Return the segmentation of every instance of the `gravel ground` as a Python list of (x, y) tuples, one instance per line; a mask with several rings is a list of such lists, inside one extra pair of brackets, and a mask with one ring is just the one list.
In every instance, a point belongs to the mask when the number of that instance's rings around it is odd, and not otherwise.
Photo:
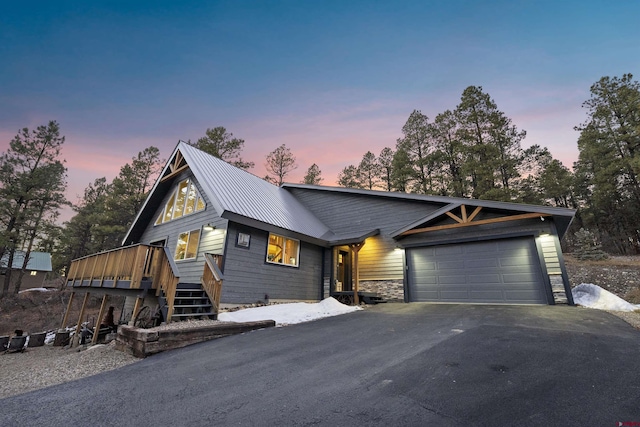
[(100, 344), (86, 348), (82, 346), (70, 349), (49, 345), (27, 348), (23, 353), (0, 353), (0, 399), (81, 378), (93, 375), (130, 364), (140, 360), (123, 352), (115, 350), (115, 340), (108, 344)]

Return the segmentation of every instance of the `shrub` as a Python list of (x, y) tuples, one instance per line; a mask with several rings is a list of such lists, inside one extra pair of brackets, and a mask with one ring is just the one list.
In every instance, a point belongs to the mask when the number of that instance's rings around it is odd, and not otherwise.
[(575, 233), (576, 248), (573, 254), (578, 260), (603, 260), (608, 258), (607, 253), (602, 250), (601, 245), (596, 235), (590, 231), (582, 228)]

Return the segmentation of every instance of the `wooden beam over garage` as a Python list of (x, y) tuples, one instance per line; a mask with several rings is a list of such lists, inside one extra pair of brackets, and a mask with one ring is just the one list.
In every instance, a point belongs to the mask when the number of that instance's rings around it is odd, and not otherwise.
[(409, 230), (402, 233), (401, 235), (404, 236), (439, 230), (452, 229), (471, 226), (490, 224), (535, 218), (547, 217), (551, 216), (550, 214), (538, 213), (531, 213), (512, 215), (503, 217), (480, 220), (475, 221), (471, 221), (477, 214), (480, 208), (477, 208), (467, 220), (467, 222), (458, 222), (454, 224), (450, 224), (427, 227)]

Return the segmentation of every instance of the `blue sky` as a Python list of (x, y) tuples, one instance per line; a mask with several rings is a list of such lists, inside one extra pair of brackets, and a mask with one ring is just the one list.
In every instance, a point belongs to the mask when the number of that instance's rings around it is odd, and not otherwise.
[(319, 164), (327, 185), (333, 183), (342, 167), (358, 163), (367, 150), (377, 154), (386, 146), (393, 147), (409, 114), (417, 108), (433, 119), (438, 113), (455, 108), (466, 86), (481, 85), (515, 125), (528, 133), (523, 145), (541, 144), (569, 167), (577, 157), (577, 133), (572, 129), (587, 118), (581, 105), (589, 96), (589, 87), (603, 76), (637, 73), (640, 62), (640, 2), (634, 0), (606, 1), (240, 1), (221, 2), (113, 1), (3, 2), (0, 15), (0, 148), (3, 152), (19, 129), (57, 120), (67, 138), (63, 153), (68, 165), (71, 200), (98, 176), (115, 177), (119, 168), (142, 149), (155, 144), (166, 158), (179, 140), (198, 139), (208, 127), (221, 126), (246, 141), (243, 158), (256, 162), (255, 175), (264, 176), (264, 156), (284, 142), (297, 157), (299, 166), (289, 179), (298, 182), (312, 163)]

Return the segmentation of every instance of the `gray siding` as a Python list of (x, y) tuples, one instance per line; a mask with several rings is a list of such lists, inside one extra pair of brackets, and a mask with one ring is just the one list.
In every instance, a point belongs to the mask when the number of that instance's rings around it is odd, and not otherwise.
[[(152, 221), (147, 226), (141, 237), (140, 243), (148, 244), (160, 240), (167, 239), (166, 245), (172, 256), (175, 252), (178, 237), (181, 233), (193, 230), (200, 230), (200, 240), (197, 258), (190, 260), (176, 261), (180, 276), (180, 281), (184, 283), (199, 283), (204, 269), (204, 253), (222, 254), (226, 237), (227, 221), (219, 216), (202, 190), (198, 182), (194, 179), (197, 188), (206, 203), (205, 210), (158, 225), (154, 225), (155, 220), (163, 209), (176, 186), (172, 186), (170, 191), (166, 194), (162, 202), (156, 211)], [(175, 184), (188, 177), (194, 178), (188, 174), (183, 174), (175, 180)], [(215, 230), (206, 230), (202, 227), (209, 223), (215, 226)]]
[[(268, 232), (235, 224), (229, 223), (227, 246), (223, 265), (224, 278), (221, 303), (252, 303), (265, 300), (265, 294), (272, 300), (318, 300), (321, 294), (322, 286), (322, 272), (323, 248), (301, 241), (299, 266), (295, 267), (270, 264), (266, 262), (266, 253), (268, 241)], [(237, 231), (250, 234), (250, 245), (248, 249), (236, 246)]]
[(375, 229), (380, 229), (380, 235), (368, 239), (359, 254), (360, 280), (395, 280), (403, 278), (403, 251), (396, 250), (397, 242), (388, 235), (393, 232), (412, 222), (424, 217), (441, 207), (441, 204), (405, 200), (389, 199), (383, 197), (344, 193), (335, 193), (306, 189), (289, 189), (303, 204), (336, 233), (365, 233)]

